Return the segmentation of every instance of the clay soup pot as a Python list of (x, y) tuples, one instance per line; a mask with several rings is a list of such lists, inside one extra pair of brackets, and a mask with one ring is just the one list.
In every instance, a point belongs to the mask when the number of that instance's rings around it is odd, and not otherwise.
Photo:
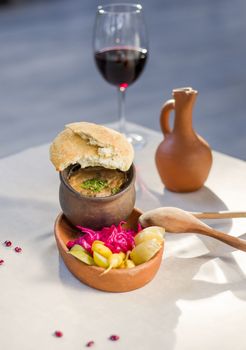
[(90, 197), (82, 195), (71, 187), (68, 181), (68, 177), (73, 167), (72, 165), (60, 173), (60, 181), (59, 199), (62, 210), (67, 219), (75, 226), (80, 225), (80, 226), (89, 227), (93, 229), (100, 229), (105, 226), (110, 226), (113, 224), (117, 224), (121, 221), (126, 219), (131, 213), (134, 207), (136, 194), (135, 193), (135, 168), (133, 164), (127, 172), (127, 181), (122, 190), (115, 194), (107, 197)]

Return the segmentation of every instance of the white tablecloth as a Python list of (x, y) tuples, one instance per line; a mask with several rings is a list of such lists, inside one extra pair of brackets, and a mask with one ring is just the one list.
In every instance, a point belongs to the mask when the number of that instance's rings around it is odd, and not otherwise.
[[(56, 246), (53, 233), (54, 220), (59, 212), (58, 194), (59, 178), (48, 158), (48, 145), (43, 145), (0, 160), (0, 221), (1, 227), (0, 234), (1, 242), (11, 240), (14, 246), (22, 246), (23, 252), (19, 254), (1, 244), (0, 249), (0, 258), (6, 262), (0, 266), (0, 349), (11, 350), (44, 350), (83, 349), (87, 341), (93, 339), (95, 349), (164, 350), (246, 350), (246, 333), (244, 329), (246, 317), (246, 284), (245, 280), (246, 262), (246, 254), (229, 247), (213, 239), (192, 234), (174, 235), (166, 235), (166, 248), (162, 265), (154, 280), (144, 287), (133, 292), (116, 294), (97, 291), (82, 284), (71, 275), (60, 258)], [(175, 194), (164, 189), (154, 164), (154, 152), (162, 138), (161, 134), (141, 128), (148, 138), (148, 145), (142, 150), (136, 152), (135, 162), (141, 176), (137, 183), (137, 206), (144, 210), (160, 206), (176, 206), (190, 210), (245, 210), (246, 182), (246, 166), (245, 162), (214, 152), (214, 163), (206, 186), (197, 192), (188, 194)], [(210, 222), (214, 227), (245, 238), (246, 226), (246, 218)], [(118, 334), (120, 338), (119, 342), (109, 342), (108, 337), (112, 334)], [(52, 335), (55, 330), (61, 330), (65, 335), (61, 338), (56, 338)]]

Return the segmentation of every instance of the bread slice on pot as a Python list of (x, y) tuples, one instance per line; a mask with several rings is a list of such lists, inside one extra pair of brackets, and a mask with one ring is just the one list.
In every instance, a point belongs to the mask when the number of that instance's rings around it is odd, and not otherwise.
[(67, 124), (65, 129), (57, 135), (50, 147), (50, 159), (57, 171), (62, 171), (70, 165), (78, 163), (83, 168), (90, 166), (94, 167), (99, 166), (111, 169), (118, 169), (122, 171), (127, 171), (130, 167), (133, 161), (134, 153), (132, 145), (129, 143), (124, 135), (112, 129), (97, 124), (85, 122), (77, 122), (73, 123)]

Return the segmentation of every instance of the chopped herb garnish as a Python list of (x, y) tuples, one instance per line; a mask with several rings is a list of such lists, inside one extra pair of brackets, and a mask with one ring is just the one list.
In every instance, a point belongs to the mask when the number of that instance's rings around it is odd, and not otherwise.
[(111, 191), (112, 195), (113, 195), (119, 192), (120, 190), (120, 188), (116, 187), (114, 188), (112, 188)]
[(90, 179), (86, 180), (81, 184), (81, 188), (91, 190), (93, 192), (99, 192), (108, 186), (108, 184), (107, 180), (95, 178)]

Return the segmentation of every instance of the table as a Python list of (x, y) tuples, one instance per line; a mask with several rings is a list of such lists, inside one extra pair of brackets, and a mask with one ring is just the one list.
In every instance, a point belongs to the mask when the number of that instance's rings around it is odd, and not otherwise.
[[(53, 234), (53, 226), (55, 218), (60, 211), (58, 201), (58, 176), (48, 158), (48, 145), (46, 144), (19, 153), (0, 160), (0, 204), (1, 242), (12, 240), (13, 247), (8, 248), (1, 244), (0, 249), (0, 259), (4, 259), (4, 264), (0, 266), (0, 348), (6, 350), (83, 349), (88, 340), (95, 340), (94, 349), (121, 349), (148, 350), (152, 349), (179, 350), (211, 350), (215, 349), (232, 350), (246, 350), (246, 335), (244, 329), (246, 314), (246, 254), (229, 247), (218, 241), (193, 234), (173, 235), (166, 235), (166, 247), (163, 261), (160, 269), (154, 280), (144, 287), (132, 292), (115, 294), (98, 291), (83, 285), (72, 276), (59, 257)], [(136, 152), (135, 162), (141, 175), (137, 184), (137, 206), (144, 210), (160, 206), (176, 206), (189, 210), (245, 210), (246, 180), (246, 165), (243, 161), (214, 152), (214, 163), (205, 187), (194, 193), (182, 194), (172, 193), (163, 188), (154, 163), (154, 152), (162, 138), (161, 134), (147, 129), (138, 127), (148, 138), (148, 145), (142, 150)], [(220, 220), (210, 222), (216, 228), (245, 238), (246, 219)], [(117, 334), (121, 336), (119, 342), (112, 342), (107, 338), (112, 334)], [(55, 330), (61, 330), (65, 335), (58, 339), (52, 335)], [(23, 252), (19, 254), (12, 249), (16, 246), (22, 247)]]

